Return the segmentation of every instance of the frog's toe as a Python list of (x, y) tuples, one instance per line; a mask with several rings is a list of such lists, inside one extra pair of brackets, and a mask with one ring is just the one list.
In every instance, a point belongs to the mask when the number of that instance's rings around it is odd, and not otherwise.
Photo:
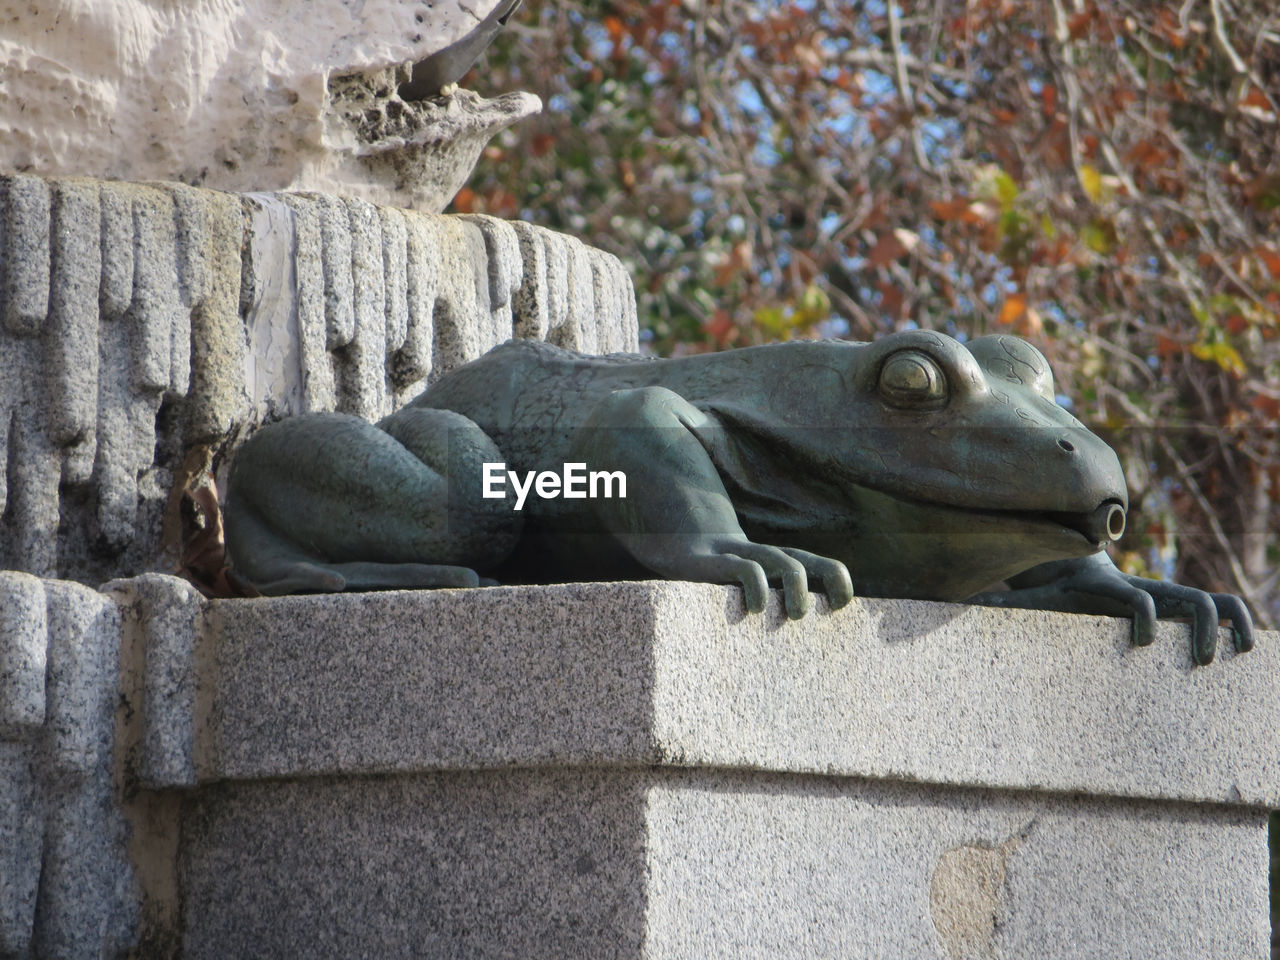
[(334, 564), (329, 568), (341, 574), (346, 580), (346, 589), (350, 591), (400, 589), (443, 588), (472, 588), (480, 585), (480, 577), (474, 569), (462, 566), (413, 563), (349, 562)]
[(307, 562), (296, 562), (279, 571), (277, 576), (270, 579), (253, 579), (248, 581), (262, 596), (280, 596), (299, 593), (325, 593), (340, 592), (347, 588), (347, 580), (342, 574), (324, 565)]
[[(1082, 595), (1079, 603), (1070, 603), (1059, 608), (1081, 612), (1089, 612), (1092, 606), (1091, 599), (1118, 604), (1117, 614), (1127, 611), (1132, 620), (1131, 641), (1136, 646), (1147, 646), (1154, 642), (1159, 611), (1157, 601), (1148, 588), (1151, 581), (1140, 581), (1136, 578), (1118, 577), (1108, 574), (1087, 574), (1068, 589), (1068, 593), (1077, 592)], [(1104, 607), (1096, 611), (1104, 613), (1109, 613)]]
[(678, 570), (670, 575), (707, 583), (740, 583), (743, 589), (745, 605), (749, 613), (762, 613), (767, 606), (769, 589), (767, 576), (760, 564), (737, 555), (725, 553), (697, 555), (684, 558)]
[(789, 619), (802, 619), (809, 611), (811, 604), (808, 588), (808, 574), (804, 563), (782, 548), (748, 542), (734, 544), (731, 549), (733, 554), (754, 562), (763, 570), (767, 578), (780, 581), (783, 588), (786, 611)]
[(1251, 615), (1245, 603), (1238, 597), (1231, 594), (1210, 594), (1215, 605), (1219, 618), (1230, 621), (1231, 625), (1233, 645), (1237, 652), (1248, 652), (1254, 648), (1254, 627)]
[(810, 553), (796, 548), (782, 547), (782, 551), (802, 564), (809, 578), (821, 581), (831, 609), (839, 609), (851, 602), (854, 596), (854, 592), (851, 577), (845, 564), (837, 560)]
[(1130, 577), (1128, 582), (1139, 586), (1153, 598), (1158, 618), (1183, 618), (1191, 620), (1193, 661), (1198, 665), (1206, 665), (1212, 662), (1216, 654), (1219, 619), (1218, 607), (1213, 597), (1204, 591), (1169, 582)]

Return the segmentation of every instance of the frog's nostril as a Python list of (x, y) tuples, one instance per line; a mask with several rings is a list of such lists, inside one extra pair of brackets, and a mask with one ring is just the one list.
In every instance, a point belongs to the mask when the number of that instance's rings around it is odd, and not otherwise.
[(1066, 452), (1071, 453), (1075, 451), (1075, 447), (1071, 442), (1064, 438), (1059, 438), (1057, 442), (1059, 447)]

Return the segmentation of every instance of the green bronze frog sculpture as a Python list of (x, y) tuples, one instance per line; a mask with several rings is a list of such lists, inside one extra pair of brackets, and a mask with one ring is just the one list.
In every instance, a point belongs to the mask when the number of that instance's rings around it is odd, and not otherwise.
[(963, 343), (940, 333), (908, 330), (871, 343), (800, 341), (671, 359), (581, 355), (540, 342), (513, 340), (439, 379), (414, 401), (374, 425), (340, 413), (298, 416), (265, 426), (243, 445), (232, 466), (225, 521), (232, 574), (264, 594), (519, 583), (660, 577), (742, 585), (748, 610), (762, 611), (771, 582), (781, 584), (788, 616), (802, 618), (810, 606), (809, 584), (819, 581), (834, 609), (863, 594), (1132, 616), (1134, 643), (1151, 643), (1157, 617), (1189, 618), (1195, 662), (1213, 660), (1219, 620), (1230, 621), (1235, 649), (1251, 649), (1254, 628), (1239, 598), (1123, 574), (1103, 550), (1123, 532), (1128, 491), (1116, 453), (1056, 403), (1051, 371), (1043, 354), (1021, 339), (995, 335)]

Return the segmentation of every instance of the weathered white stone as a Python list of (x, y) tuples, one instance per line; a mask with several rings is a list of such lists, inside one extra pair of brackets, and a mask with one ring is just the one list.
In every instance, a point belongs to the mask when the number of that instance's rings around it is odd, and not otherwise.
[[(385, 338), (387, 359), (392, 356), (403, 347), (407, 336), (409, 323), (407, 296), (407, 236), (404, 218), (397, 209), (389, 207), (380, 207), (377, 211), (380, 221), (380, 232), (382, 240), (383, 269), (385, 296)], [(395, 368), (388, 367), (389, 376), (394, 380)]]
[(366, 202), (353, 199), (346, 202), (351, 225), (353, 302), (355, 324), (352, 340), (347, 349), (348, 364), (344, 369), (341, 406), (364, 419), (373, 420), (391, 411), (391, 400), (387, 386), (386, 297), (381, 220), (374, 206)]
[(4, 194), (6, 213), (4, 225), (5, 248), (4, 319), (8, 330), (17, 336), (33, 336), (39, 333), (48, 310), (50, 250), (50, 195), (48, 185), (41, 179), (31, 176), (15, 176), (9, 180)]
[(521, 286), (514, 296), (512, 305), (514, 333), (517, 337), (545, 340), (550, 328), (550, 320), (548, 276), (548, 245), (534, 225), (516, 221), (511, 225), (516, 234), (523, 263)]
[[(258, 408), (273, 412), (303, 408), (303, 352), (307, 338), (300, 329), (305, 287), (298, 275), (300, 265), (293, 252), (301, 241), (295, 236), (295, 216), (285, 198), (270, 194), (250, 194), (245, 197), (250, 223), (241, 274), (241, 301), (248, 347), (243, 352), (245, 366), (244, 379), (251, 402)], [(306, 356), (312, 363), (322, 360), (314, 353)]]
[[(442, 209), (470, 172), (485, 142), (498, 130), (541, 108), (536, 96), (515, 93), (487, 102), (469, 93), (438, 101), (402, 101), (395, 92), (411, 65), (467, 36), (500, 1), (306, 0), (174, 4), (160, 0), (56, 0), (34, 6), (13, 0), (0, 4), (5, 31), (0, 38), (0, 171), (36, 171), (45, 177), (86, 175), (135, 180), (164, 179), (230, 190), (323, 189), (434, 211)], [(11, 329), (28, 330), (44, 314), (36, 285), (23, 282), (24, 300), (12, 301), (5, 315)], [(21, 182), (16, 192), (19, 215), (41, 220), (49, 199), (38, 180)], [(39, 273), (41, 252), (47, 263), (48, 244), (29, 248), (26, 269)], [(26, 229), (23, 242), (37, 237)]]
[(554, 329), (550, 339), (560, 346), (586, 353), (599, 353), (599, 330), (594, 320), (596, 312), (595, 293), (595, 273), (591, 258), (585, 245), (575, 237), (564, 237), (564, 244), (567, 249), (568, 268), (566, 281), (563, 286), (567, 307), (564, 325)]

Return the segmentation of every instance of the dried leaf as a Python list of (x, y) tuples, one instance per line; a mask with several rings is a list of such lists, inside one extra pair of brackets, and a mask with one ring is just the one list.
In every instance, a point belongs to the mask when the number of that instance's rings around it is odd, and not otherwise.
[(1280, 251), (1272, 247), (1263, 245), (1256, 248), (1254, 252), (1264, 264), (1271, 275), (1273, 279), (1280, 279)]
[(468, 214), (476, 212), (477, 198), (475, 193), (470, 187), (462, 187), (453, 200), (452, 204), (454, 212), (462, 214)]
[(1024, 293), (1015, 293), (1008, 296), (1002, 305), (997, 318), (998, 323), (1008, 325), (1020, 320), (1027, 311), (1027, 300)]
[(1079, 173), (1081, 184), (1086, 194), (1093, 203), (1100, 203), (1103, 195), (1102, 178), (1098, 170), (1091, 165), (1085, 164), (1081, 166)]
[(220, 509), (215, 481), (210, 473), (195, 475), (185, 487), (179, 507), (182, 529), (182, 553), (180, 563), (180, 574), (207, 596), (217, 598), (255, 596), (256, 592), (230, 576)]
[(1074, 15), (1068, 22), (1068, 33), (1071, 40), (1078, 40), (1086, 34), (1098, 16), (1097, 7), (1091, 6), (1083, 11)]
[(887, 231), (880, 235), (868, 255), (868, 262), (874, 267), (883, 267), (893, 262), (906, 253), (906, 249), (897, 237), (894, 231)]
[(938, 220), (948, 221), (962, 219), (969, 210), (970, 206), (969, 200), (963, 196), (947, 201), (931, 201), (930, 207), (933, 214)]
[(1247, 95), (1237, 102), (1237, 107), (1243, 112), (1262, 120), (1275, 120), (1275, 113), (1271, 104), (1264, 92), (1256, 87), (1252, 87)]
[(723, 346), (736, 339), (737, 330), (728, 311), (718, 307), (713, 313), (703, 324), (704, 331)]

